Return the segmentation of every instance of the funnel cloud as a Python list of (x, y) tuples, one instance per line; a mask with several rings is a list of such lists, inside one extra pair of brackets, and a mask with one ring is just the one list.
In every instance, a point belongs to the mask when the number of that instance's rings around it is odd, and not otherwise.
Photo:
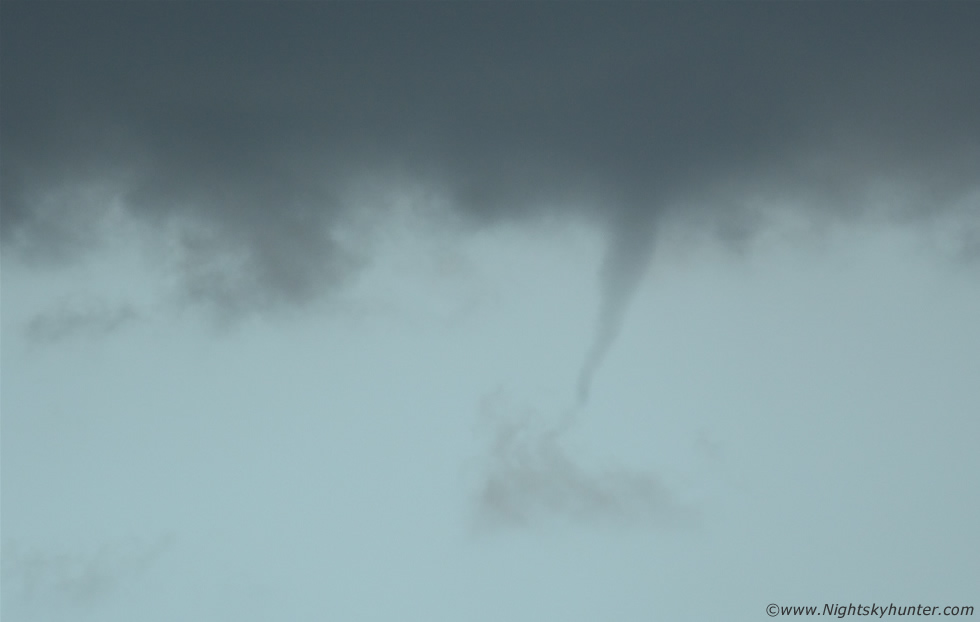
[(632, 296), (636, 290), (644, 273), (653, 251), (654, 233), (652, 224), (641, 220), (631, 228), (623, 226), (611, 236), (600, 274), (600, 303), (595, 333), (579, 376), (577, 397), (580, 405), (587, 403), (594, 374), (618, 334)]

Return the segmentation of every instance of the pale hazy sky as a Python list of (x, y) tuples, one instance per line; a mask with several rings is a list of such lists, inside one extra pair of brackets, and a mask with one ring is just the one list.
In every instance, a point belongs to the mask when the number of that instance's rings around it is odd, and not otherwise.
[(980, 577), (980, 226), (979, 3), (51, 3), (10, 1), (0, 11), (0, 177), (2, 263), (0, 334), (2, 617), (7, 620), (574, 620), (760, 620), (768, 604), (883, 603), (977, 606)]

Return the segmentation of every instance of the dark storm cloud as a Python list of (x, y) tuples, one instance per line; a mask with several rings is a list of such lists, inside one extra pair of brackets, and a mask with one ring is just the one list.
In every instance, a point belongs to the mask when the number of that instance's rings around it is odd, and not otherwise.
[(849, 217), (866, 213), (875, 192), (886, 188), (904, 199), (889, 215), (915, 219), (958, 209), (975, 215), (978, 180), (980, 153), (978, 3), (709, 3), (181, 3), (3, 2), (0, 108), (2, 232), (4, 247), (53, 256), (64, 252), (98, 210), (81, 195), (119, 201), (127, 212), (177, 240), (189, 295), (243, 311), (312, 299), (365, 260), (337, 233), (352, 211), (368, 208), (358, 191), (375, 186), (426, 188), (475, 225), (556, 213), (587, 218), (610, 233), (598, 332), (580, 387), (587, 396), (590, 375), (611, 341), (663, 223), (678, 218), (746, 236), (755, 224), (745, 207), (759, 198)]

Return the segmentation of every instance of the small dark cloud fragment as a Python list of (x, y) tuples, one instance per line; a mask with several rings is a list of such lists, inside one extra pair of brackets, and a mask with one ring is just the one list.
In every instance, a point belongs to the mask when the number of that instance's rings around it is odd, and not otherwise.
[(583, 525), (636, 528), (682, 528), (697, 525), (699, 513), (696, 507), (680, 501), (655, 473), (621, 468), (593, 471), (582, 466), (564, 450), (559, 439), (570, 420), (550, 426), (531, 410), (518, 417), (513, 417), (513, 409), (498, 396), (484, 401), (481, 415), (490, 437), (486, 465), (476, 492), (474, 508), (474, 524), (477, 529), (509, 529), (566, 523)]
[(137, 540), (104, 545), (94, 552), (56, 551), (24, 547), (15, 542), (5, 542), (2, 554), (2, 579), (4, 612), (15, 610), (35, 613), (39, 610), (89, 610), (101, 604), (126, 586), (136, 581), (172, 547), (172, 537), (166, 536), (152, 542)]
[(52, 310), (35, 315), (25, 326), (25, 335), (32, 343), (51, 344), (75, 338), (97, 338), (107, 336), (138, 320), (140, 316), (134, 307), (128, 304), (111, 306), (104, 302), (66, 300)]

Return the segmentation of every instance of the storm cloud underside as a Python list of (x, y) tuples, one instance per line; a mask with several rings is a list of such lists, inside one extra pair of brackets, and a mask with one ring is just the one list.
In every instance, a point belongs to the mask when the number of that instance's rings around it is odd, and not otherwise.
[(239, 313), (307, 302), (338, 287), (365, 259), (336, 233), (356, 214), (383, 208), (368, 201), (364, 187), (421, 188), (439, 198), (466, 227), (561, 216), (595, 223), (608, 234), (596, 334), (582, 371), (579, 398), (586, 399), (592, 375), (612, 342), (653, 250), (655, 233), (671, 220), (755, 226), (747, 207), (760, 199), (811, 213), (848, 218), (869, 215), (882, 188), (903, 199), (883, 216), (914, 221), (957, 213), (975, 225), (980, 156), (978, 3), (180, 3), (13, 3), (3, 3), (0, 108), (2, 235), (3, 251), (63, 261), (98, 242), (97, 227), (109, 204), (173, 241), (186, 295)]

